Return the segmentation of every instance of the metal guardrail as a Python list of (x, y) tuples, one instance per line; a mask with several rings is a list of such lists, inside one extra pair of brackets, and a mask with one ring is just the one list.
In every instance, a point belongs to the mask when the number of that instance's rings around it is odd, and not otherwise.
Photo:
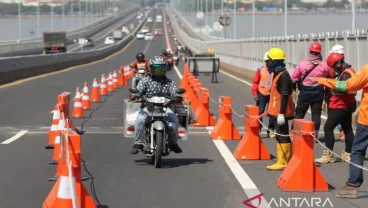
[[(330, 48), (335, 44), (339, 44), (345, 46), (345, 61), (353, 66), (357, 71), (363, 65), (368, 63), (368, 58), (366, 55), (368, 51), (368, 41), (367, 32), (363, 30), (358, 30), (353, 32), (347, 31), (315, 34), (293, 35), (288, 36), (266, 37), (252, 38), (231, 40), (215, 38), (200, 32), (201, 31), (195, 28), (174, 9), (170, 9), (168, 13), (174, 23), (173, 26), (181, 40), (195, 52), (200, 53), (206, 52), (209, 47), (215, 50), (216, 57), (220, 57), (222, 62), (229, 63), (235, 66), (255, 71), (259, 66), (263, 64), (263, 54), (272, 47), (277, 47), (281, 48), (285, 51), (288, 70), (293, 70), (300, 61), (306, 58), (308, 48), (311, 42), (318, 41), (321, 43), (323, 50), (323, 59), (328, 56)], [(188, 35), (183, 29), (184, 28), (202, 38), (202, 40), (196, 39)]]
[[(96, 33), (106, 27), (116, 22), (138, 10), (140, 8), (131, 8), (121, 12), (114, 17), (109, 17), (93, 23), (82, 28), (67, 33), (67, 37), (70, 42), (74, 39), (81, 37), (88, 37)], [(36, 38), (30, 40), (22, 41), (18, 43), (11, 42), (5, 43), (0, 44), (0, 57), (3, 56), (16, 55), (29, 53), (42, 51), (44, 44), (42, 38)]]
[[(194, 53), (204, 53), (210, 48), (214, 49), (215, 56), (220, 58), (221, 62), (239, 68), (242, 75), (249, 73), (249, 71), (254, 71), (264, 64), (263, 57), (264, 53), (273, 47), (278, 47), (283, 49), (286, 54), (286, 66), (289, 72), (292, 73), (297, 64), (306, 58), (309, 45), (314, 41), (320, 41), (323, 50), (322, 55), (324, 59), (328, 56), (330, 48), (335, 44), (339, 44), (345, 46), (345, 61), (350, 64), (358, 72), (360, 67), (368, 63), (368, 37), (366, 32), (357, 30), (353, 32), (348, 31), (315, 34), (307, 34), (295, 36), (290, 36), (264, 37), (232, 40), (230, 39), (224, 39), (212, 40), (215, 38), (202, 33), (196, 29), (173, 8), (167, 12), (173, 24), (174, 29), (182, 42), (189, 47)], [(362, 91), (359, 90), (356, 97), (360, 102)], [(200, 40), (187, 33), (188, 30), (196, 36), (202, 38)]]
[(144, 23), (143, 20), (130, 34), (115, 44), (100, 48), (96, 50), (90, 51), (80, 52), (64, 53), (41, 55), (15, 56), (17, 57), (6, 57), (0, 58), (0, 84), (2, 84), (14, 81), (20, 79), (46, 73), (60, 70), (68, 67), (91, 62), (108, 56), (120, 50), (128, 43), (135, 38), (135, 34), (140, 30)]

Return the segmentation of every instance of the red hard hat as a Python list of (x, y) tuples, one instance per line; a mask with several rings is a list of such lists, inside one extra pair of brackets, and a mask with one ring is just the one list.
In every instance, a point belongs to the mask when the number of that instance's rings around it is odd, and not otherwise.
[(321, 44), (318, 42), (315, 42), (311, 43), (311, 44), (309, 48), (309, 51), (320, 53), (322, 52), (321, 48)]
[(337, 53), (331, 53), (327, 58), (326, 63), (327, 61), (327, 65), (331, 68), (333, 68), (334, 64), (338, 61), (344, 59), (344, 55)]

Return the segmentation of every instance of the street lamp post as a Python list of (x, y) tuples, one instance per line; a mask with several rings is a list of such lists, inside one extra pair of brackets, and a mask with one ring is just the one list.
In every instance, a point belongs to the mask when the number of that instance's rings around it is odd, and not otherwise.
[(285, 0), (284, 3), (284, 35), (287, 36), (287, 0)]
[(19, 0), (18, 5), (18, 41), (22, 40), (21, 39), (21, 31), (22, 33), (21, 27), (22, 23), (21, 25), (21, 1)]

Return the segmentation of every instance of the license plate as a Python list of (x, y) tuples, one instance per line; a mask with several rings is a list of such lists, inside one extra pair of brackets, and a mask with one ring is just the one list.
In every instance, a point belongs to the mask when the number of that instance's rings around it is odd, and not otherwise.
[(166, 116), (166, 112), (160, 112), (162, 113), (158, 112), (153, 112), (152, 115), (155, 116), (159, 116), (163, 117)]

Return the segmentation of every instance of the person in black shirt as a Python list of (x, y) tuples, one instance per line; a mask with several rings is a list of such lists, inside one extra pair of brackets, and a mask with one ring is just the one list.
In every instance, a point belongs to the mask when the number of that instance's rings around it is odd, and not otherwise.
[(284, 169), (291, 158), (292, 154), (291, 145), (291, 140), (289, 134), (289, 130), (288, 121), (294, 117), (294, 104), (291, 97), (292, 93), (292, 81), (290, 76), (288, 72), (285, 67), (285, 55), (282, 49), (278, 48), (271, 48), (268, 53), (270, 59), (267, 63), (267, 68), (274, 73), (273, 78), (268, 109), (268, 113), (270, 116), (277, 117), (274, 120), (274, 124), (276, 132), (277, 148), (277, 162), (273, 164), (266, 167), (269, 170), (280, 170)]

